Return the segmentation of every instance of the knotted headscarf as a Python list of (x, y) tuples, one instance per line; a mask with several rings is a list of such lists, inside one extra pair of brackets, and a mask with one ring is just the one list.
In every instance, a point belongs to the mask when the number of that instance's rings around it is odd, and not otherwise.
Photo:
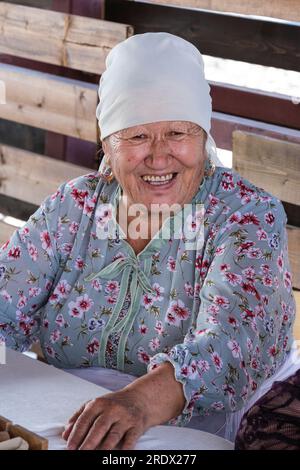
[(106, 69), (100, 78), (99, 93), (99, 104), (96, 111), (102, 141), (106, 137), (120, 130), (138, 125), (162, 121), (188, 121), (198, 124), (207, 134), (206, 150), (214, 163), (219, 166), (223, 166), (217, 156), (216, 145), (210, 133), (211, 124), (212, 106), (209, 85), (204, 76), (204, 64), (202, 56), (198, 49), (191, 43), (175, 35), (163, 32), (138, 34), (121, 42), (112, 49), (106, 59)]

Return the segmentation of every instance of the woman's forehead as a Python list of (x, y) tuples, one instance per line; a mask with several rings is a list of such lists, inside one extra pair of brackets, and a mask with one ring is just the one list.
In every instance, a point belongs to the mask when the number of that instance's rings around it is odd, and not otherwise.
[(192, 128), (200, 130), (202, 128), (198, 124), (187, 121), (161, 121), (159, 122), (143, 124), (130, 127), (116, 132), (116, 135), (123, 135), (134, 132), (142, 130), (155, 131), (160, 131), (172, 129), (176, 128), (184, 130), (187, 130)]

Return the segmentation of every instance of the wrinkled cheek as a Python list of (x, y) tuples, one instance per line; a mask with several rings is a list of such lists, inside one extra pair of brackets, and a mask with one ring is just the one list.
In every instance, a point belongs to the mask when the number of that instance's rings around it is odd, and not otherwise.
[(128, 175), (120, 183), (125, 194), (132, 196), (141, 194), (143, 190), (142, 182), (139, 179), (139, 177), (133, 177), (133, 175)]

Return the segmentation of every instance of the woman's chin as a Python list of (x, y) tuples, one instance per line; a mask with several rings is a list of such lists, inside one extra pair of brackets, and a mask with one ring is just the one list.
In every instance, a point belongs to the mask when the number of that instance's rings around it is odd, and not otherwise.
[[(178, 200), (178, 199), (175, 194), (173, 195), (169, 194), (171, 195), (158, 196), (154, 197), (145, 199), (145, 196), (141, 202), (141, 204), (142, 204), (147, 207), (148, 212), (154, 213), (155, 212), (165, 212), (168, 208), (173, 208), (173, 210), (177, 208), (181, 207), (181, 205)], [(163, 205), (165, 207), (159, 207)]]

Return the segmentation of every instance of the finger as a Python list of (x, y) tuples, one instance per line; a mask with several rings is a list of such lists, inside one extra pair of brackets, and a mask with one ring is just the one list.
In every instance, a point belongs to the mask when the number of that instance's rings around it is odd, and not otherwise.
[(65, 429), (62, 434), (62, 438), (65, 440), (67, 440), (72, 430), (75, 423), (70, 423), (65, 426)]
[(110, 450), (117, 449), (120, 443), (128, 430), (128, 427), (121, 426), (120, 422), (113, 424), (106, 435), (102, 440), (97, 448), (97, 450)]
[(131, 428), (133, 429), (128, 430), (125, 436), (121, 445), (120, 450), (134, 450), (135, 447), (139, 438), (140, 438), (143, 433), (143, 432), (135, 428)]
[(75, 422), (83, 411), (88, 402), (83, 405), (82, 405), (80, 409), (74, 413), (68, 421), (68, 422), (65, 426), (65, 428), (62, 434), (62, 438), (66, 440), (67, 440), (71, 432)]
[(91, 427), (84, 440), (78, 450), (93, 450), (97, 448), (105, 436), (109, 431), (113, 423), (111, 419), (106, 418), (105, 419), (103, 415), (99, 415), (96, 419)]
[(70, 418), (68, 421), (68, 423), (74, 423), (82, 413), (84, 410), (86, 406), (89, 402), (88, 402), (83, 405), (82, 405), (80, 409), (75, 412)]
[(72, 450), (77, 449), (82, 443), (88, 433), (96, 418), (96, 409), (92, 406), (87, 405), (83, 411), (74, 424), (68, 439), (67, 444), (67, 449)]

